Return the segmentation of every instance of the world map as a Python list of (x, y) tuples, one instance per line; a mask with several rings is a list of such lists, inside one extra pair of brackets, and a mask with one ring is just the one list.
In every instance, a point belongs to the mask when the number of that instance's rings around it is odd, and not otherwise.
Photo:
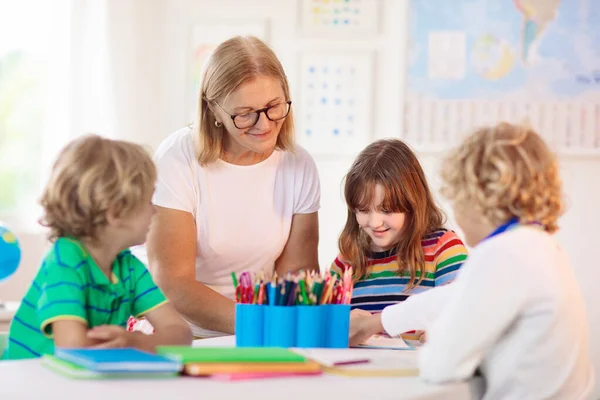
[(507, 100), (528, 98), (563, 99), (583, 96), (596, 99), (600, 98), (600, 1), (596, 0), (412, 0), (409, 18), (409, 59), (407, 85), (409, 91), (429, 98), (448, 99), (494, 99)]

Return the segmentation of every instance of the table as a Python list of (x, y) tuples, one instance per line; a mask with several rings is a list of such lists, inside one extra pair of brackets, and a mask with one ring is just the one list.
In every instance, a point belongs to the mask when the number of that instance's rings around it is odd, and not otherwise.
[[(484, 390), (483, 380), (474, 377), (471, 381), (442, 385), (429, 385), (415, 377), (375, 378), (351, 378), (329, 375), (313, 377), (277, 378), (266, 380), (227, 382), (215, 381), (205, 378), (184, 377), (164, 380), (112, 380), (90, 381), (72, 380), (45, 369), (37, 359), (32, 360), (0, 362), (0, 396), (2, 400), (45, 398), (100, 400), (137, 399), (178, 399), (191, 398), (245, 400), (249, 399), (272, 400), (294, 400), (321, 399), (331, 395), (338, 399), (350, 400), (391, 399), (480, 399)], [(221, 346), (233, 343), (232, 337), (195, 341), (193, 346)], [(396, 351), (399, 357), (416, 357), (416, 351)]]

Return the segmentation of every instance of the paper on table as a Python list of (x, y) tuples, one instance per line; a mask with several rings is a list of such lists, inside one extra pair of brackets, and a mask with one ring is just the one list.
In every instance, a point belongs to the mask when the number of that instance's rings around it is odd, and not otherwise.
[(338, 375), (359, 377), (362, 376), (418, 376), (417, 359), (416, 354), (411, 352), (407, 353), (392, 351), (386, 351), (379, 349), (348, 349), (347, 351), (370, 360), (368, 363), (331, 366), (323, 366), (324, 372)]
[(354, 349), (315, 348), (295, 348), (291, 350), (322, 365), (331, 367), (336, 366), (354, 364), (362, 364), (370, 362), (370, 359), (364, 350)]
[(407, 350), (414, 350), (414, 347), (409, 345), (401, 338), (394, 338), (383, 335), (374, 335), (368, 340), (364, 343), (355, 347), (361, 348), (382, 349)]
[(215, 337), (216, 338), (198, 339), (194, 340), (191, 347), (236, 347), (236, 341), (234, 335), (227, 335), (229, 336)]

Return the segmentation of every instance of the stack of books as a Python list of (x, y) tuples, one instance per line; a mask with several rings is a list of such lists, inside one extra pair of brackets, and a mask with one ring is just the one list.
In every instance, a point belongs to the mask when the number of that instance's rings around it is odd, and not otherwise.
[(56, 348), (54, 355), (44, 355), (42, 361), (44, 366), (56, 372), (69, 377), (79, 379), (152, 378), (167, 378), (177, 376), (182, 368), (182, 364), (176, 360), (130, 348), (118, 349), (74, 349)]
[(210, 377), (214, 379), (225, 380), (260, 379), (261, 378), (318, 375), (322, 373), (321, 365), (298, 353), (282, 348), (256, 348), (214, 347), (161, 346), (156, 349), (158, 354), (179, 362), (183, 364), (183, 374), (192, 376)]

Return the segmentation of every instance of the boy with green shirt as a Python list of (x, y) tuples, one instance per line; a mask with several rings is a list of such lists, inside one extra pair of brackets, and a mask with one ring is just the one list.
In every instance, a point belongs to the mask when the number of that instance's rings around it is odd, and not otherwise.
[[(192, 337), (189, 327), (168, 302), (143, 264), (131, 254), (127, 248), (144, 242), (154, 213), (154, 207), (151, 202), (156, 178), (156, 169), (151, 159), (140, 146), (131, 143), (106, 139), (93, 135), (74, 140), (61, 152), (53, 168), (52, 174), (41, 200), (45, 212), (41, 223), (50, 229), (50, 239), (53, 243), (11, 324), (7, 347), (1, 359), (17, 359), (32, 358), (54, 353), (54, 347), (84, 347), (99, 348), (134, 347), (153, 352), (157, 345), (190, 345)], [(131, 314), (136, 317), (145, 316), (156, 330), (153, 335), (125, 331), (126, 323)]]

